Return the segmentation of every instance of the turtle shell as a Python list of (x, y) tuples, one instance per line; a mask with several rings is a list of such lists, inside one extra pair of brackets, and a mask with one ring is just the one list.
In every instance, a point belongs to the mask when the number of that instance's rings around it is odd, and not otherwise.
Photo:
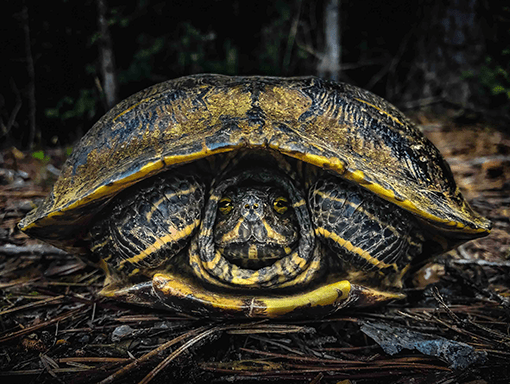
[(347, 84), (332, 82), (313, 77), (291, 78), (251, 77), (232, 77), (217, 75), (195, 75), (181, 78), (154, 85), (123, 101), (101, 118), (83, 138), (62, 168), (61, 175), (45, 202), (20, 222), (20, 228), (30, 235), (74, 252), (83, 251), (82, 238), (89, 222), (117, 193), (142, 180), (176, 165), (187, 163), (216, 154), (243, 148), (267, 148), (336, 173), (410, 212), (435, 231), (446, 237), (460, 241), (485, 235), (490, 231), (490, 222), (472, 210), (456, 186), (450, 168), (434, 145), (424, 137), (417, 127), (392, 105), (372, 93)]

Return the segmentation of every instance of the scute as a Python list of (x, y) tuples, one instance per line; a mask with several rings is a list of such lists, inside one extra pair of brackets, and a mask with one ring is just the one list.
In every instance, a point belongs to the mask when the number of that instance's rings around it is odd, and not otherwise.
[(239, 148), (268, 148), (337, 173), (420, 217), (436, 230), (445, 231), (456, 238), (483, 236), (490, 230), (490, 222), (473, 211), (461, 195), (453, 180), (450, 169), (437, 150), (406, 117), (383, 99), (356, 87), (314, 78), (231, 77), (218, 75), (196, 75), (169, 81), (150, 87), (121, 102), (96, 123), (80, 142), (62, 169), (61, 175), (48, 199), (20, 223), (20, 228), (31, 235), (67, 249), (80, 250), (79, 239), (84, 226), (112, 197), (132, 184), (176, 165)]

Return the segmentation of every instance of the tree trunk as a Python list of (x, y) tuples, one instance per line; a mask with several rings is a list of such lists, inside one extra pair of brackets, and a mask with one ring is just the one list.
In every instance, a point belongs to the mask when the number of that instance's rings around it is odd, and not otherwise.
[(411, 101), (420, 99), (439, 98), (464, 107), (471, 107), (476, 104), (477, 90), (477, 81), (472, 76), (485, 58), (485, 38), (482, 29), (481, 2), (477, 0), (453, 0), (446, 2), (424, 2), (423, 7), (423, 15), (421, 23), (417, 31), (418, 37), (415, 45), (417, 50), (416, 60), (412, 65), (409, 78), (405, 85), (403, 96), (405, 101)]
[(339, 30), (340, 20), (340, 0), (328, 0), (325, 9), (325, 51), (318, 65), (318, 75), (321, 77), (333, 80), (338, 80), (340, 69), (341, 53), (340, 34)]
[(28, 89), (27, 91), (29, 111), (29, 125), (28, 146), (31, 150), (34, 144), (36, 129), (36, 109), (35, 86), (35, 70), (31, 47), (30, 31), (29, 22), (28, 7), (24, 4), (22, 11), (22, 19), (24, 34), (26, 62), (29, 81), (28, 82)]
[(118, 101), (118, 96), (116, 76), (112, 41), (108, 26), (107, 17), (106, 19), (107, 7), (106, 0), (97, 0), (98, 14), (98, 23), (101, 36), (99, 48), (100, 52), (100, 65), (103, 82), (103, 90), (105, 98), (106, 109), (111, 109)]

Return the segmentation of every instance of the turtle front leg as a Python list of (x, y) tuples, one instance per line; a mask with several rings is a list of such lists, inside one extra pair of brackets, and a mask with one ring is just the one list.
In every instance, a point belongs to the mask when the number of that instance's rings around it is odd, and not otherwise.
[[(421, 252), (421, 243), (413, 217), (406, 212), (356, 185), (337, 177), (332, 176), (320, 179), (309, 189), (309, 204), (317, 238), (329, 246), (332, 251), (338, 255), (345, 265), (352, 266), (355, 270), (381, 272), (380, 275), (402, 275), (405, 271), (410, 259)], [(401, 280), (396, 277), (395, 281)]]
[(181, 251), (189, 242), (190, 237), (194, 234), (200, 223), (204, 202), (204, 184), (193, 175), (173, 174), (167, 172), (144, 181), (126, 190), (115, 198), (111, 204), (100, 214), (101, 218), (92, 228), (90, 232), (92, 253), (98, 256), (100, 265), (107, 273), (107, 283), (143, 275), (151, 275), (150, 271), (167, 262)]

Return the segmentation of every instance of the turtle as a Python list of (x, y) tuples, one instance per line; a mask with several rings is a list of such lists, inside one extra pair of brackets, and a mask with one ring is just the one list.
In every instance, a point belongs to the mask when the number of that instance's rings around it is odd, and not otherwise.
[(102, 268), (107, 276), (100, 295), (131, 303), (207, 317), (319, 317), (342, 309), (364, 307), (404, 298), (404, 281), (410, 269), (431, 256), (448, 250), (463, 242), (489, 234), (492, 223), (474, 211), (461, 194), (448, 165), (436, 148), (402, 112), (379, 96), (355, 86), (314, 77), (231, 76), (204, 74), (177, 78), (150, 87), (122, 101), (102, 117), (76, 145), (47, 199), (19, 223), (19, 228), (27, 234), (79, 256)]

